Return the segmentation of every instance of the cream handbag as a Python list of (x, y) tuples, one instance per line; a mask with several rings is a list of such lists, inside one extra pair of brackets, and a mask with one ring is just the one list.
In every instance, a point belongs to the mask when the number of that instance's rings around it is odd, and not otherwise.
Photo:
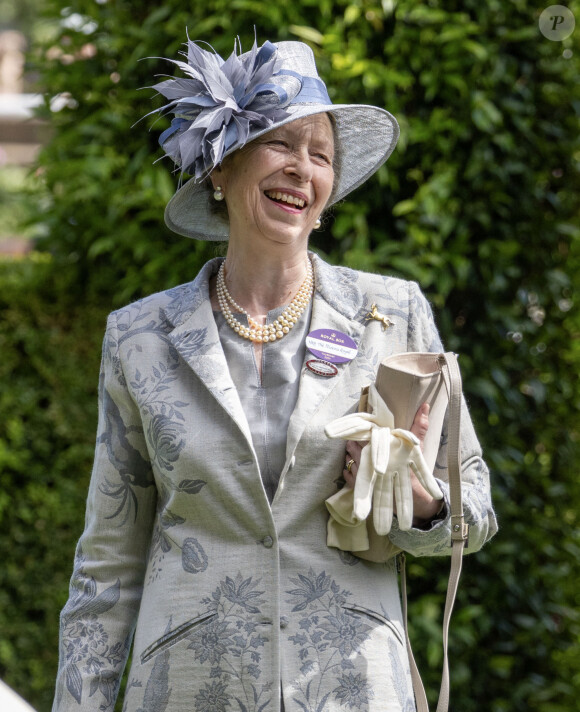
[[(377, 562), (386, 561), (401, 552), (384, 533), (390, 520), (383, 512), (361, 519), (362, 515), (370, 513), (368, 489), (384, 488), (384, 481), (398, 489), (403, 504), (408, 492), (397, 480), (404, 480), (399, 458), (396, 474), (390, 471), (392, 446), (384, 448), (385, 437), (404, 440), (422, 403), (430, 403), (429, 426), (423, 446), (422, 463), (412, 441), (407, 438), (408, 462), (426, 488), (435, 496), (430, 478), (437, 458), (445, 415), (448, 410), (447, 470), (450, 489), (451, 529), (451, 569), (445, 606), (443, 626), (443, 672), (437, 712), (447, 712), (449, 702), (448, 630), (461, 570), (463, 551), (468, 539), (468, 527), (463, 518), (460, 465), (460, 444), (461, 378), (456, 355), (452, 353), (422, 353), (408, 352), (388, 357), (380, 364), (375, 383), (363, 390), (359, 404), (359, 412), (333, 421), (326, 428), (327, 436), (348, 439), (369, 440), (366, 465), (373, 471), (360, 492), (346, 487), (328, 499), (326, 504), (331, 516), (328, 524), (327, 545), (351, 551), (361, 558)], [(407, 598), (404, 554), (401, 554), (403, 617), (417, 712), (429, 712), (425, 691), (413, 655), (407, 629)], [(371, 507), (385, 506), (385, 493), (374, 491)], [(401, 505), (397, 497), (397, 512)]]

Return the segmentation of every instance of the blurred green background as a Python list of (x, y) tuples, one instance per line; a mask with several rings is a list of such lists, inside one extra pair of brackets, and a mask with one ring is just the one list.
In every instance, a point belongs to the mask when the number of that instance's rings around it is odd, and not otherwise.
[[(164, 227), (161, 214), (177, 183), (167, 160), (152, 164), (161, 154), (156, 141), (166, 120), (135, 122), (162, 102), (148, 87), (173, 67), (155, 57), (176, 57), (188, 30), (191, 38), (209, 41), (223, 57), (231, 53), (236, 34), (246, 50), (257, 40), (301, 39), (311, 45), (334, 102), (368, 103), (387, 107), (401, 123), (399, 148), (375, 177), (334, 209), (324, 231), (313, 236), (312, 247), (330, 262), (417, 280), (433, 304), (446, 347), (460, 353), (465, 390), (490, 468), (501, 533), (480, 553), (467, 558), (451, 630), (452, 680), (451, 709), (455, 712), (569, 712), (580, 709), (579, 464), (580, 274), (580, 29), (563, 41), (549, 41), (537, 28), (542, 6), (527, 1), (309, 0), (275, 3), (258, 0), (209, 0), (199, 3), (104, 0), (22, 0), (17, 6), (0, 0), (0, 29), (20, 28), (29, 40), (25, 90), (44, 94), (39, 113), (51, 136), (32, 168), (0, 167), (0, 231), (33, 239), (34, 250), (25, 256), (0, 259), (0, 676), (42, 712), (49, 711), (57, 662), (58, 613), (66, 599), (75, 543), (82, 529), (96, 423), (96, 393), (101, 341), (107, 312), (133, 299), (192, 279), (203, 262), (221, 248), (175, 236)], [(448, 562), (415, 559), (410, 563), (411, 630), (419, 665), (433, 704), (441, 672), (440, 626)], [(580, 2), (567, 3), (580, 23)]]

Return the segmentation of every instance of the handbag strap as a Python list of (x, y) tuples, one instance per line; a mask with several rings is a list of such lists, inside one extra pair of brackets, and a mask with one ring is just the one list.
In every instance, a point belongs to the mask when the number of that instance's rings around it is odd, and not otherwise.
[[(447, 712), (449, 704), (449, 681), (448, 642), (449, 624), (456, 596), (461, 571), (463, 550), (467, 543), (468, 535), (468, 526), (464, 521), (461, 486), (460, 420), (462, 391), (460, 373), (456, 355), (452, 353), (440, 354), (438, 361), (449, 396), (448, 417), (448, 473), (450, 489), (451, 535), (452, 557), (443, 620), (443, 673), (437, 708), (437, 712)], [(405, 556), (400, 554), (400, 567), (402, 583), (402, 601), (404, 628), (413, 687), (418, 712), (429, 712), (427, 700), (423, 684), (414, 658), (408, 633), (407, 616), (407, 596)]]

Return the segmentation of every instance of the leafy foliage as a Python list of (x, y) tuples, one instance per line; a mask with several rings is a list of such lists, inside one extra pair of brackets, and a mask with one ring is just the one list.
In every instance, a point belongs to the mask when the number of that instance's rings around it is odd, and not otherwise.
[(93, 451), (97, 412), (96, 402), (101, 339), (107, 310), (84, 304), (78, 307), (59, 283), (59, 277), (47, 255), (34, 255), (22, 261), (0, 262), (0, 380), (3, 384), (0, 393), (0, 565), (0, 676), (43, 710), (49, 709), (54, 682), (58, 633), (58, 613), (66, 598), (74, 542), (82, 528), (86, 495)]
[[(501, 532), (486, 550), (466, 560), (458, 608), (452, 627), (452, 708), (460, 711), (564, 712), (574, 708), (580, 691), (579, 600), (575, 574), (580, 553), (578, 484), (580, 321), (576, 291), (579, 271), (580, 62), (579, 31), (563, 42), (549, 41), (538, 32), (539, 8), (525, 0), (457, 1), (302, 0), (277, 5), (260, 0), (213, 0), (204, 4), (108, 2), (45, 0), (48, 16), (59, 18), (31, 58), (47, 95), (46, 115), (55, 134), (40, 159), (49, 202), (36, 217), (46, 235), (40, 247), (53, 255), (55, 304), (38, 301), (47, 290), (26, 278), (22, 292), (0, 290), (2, 309), (13, 315), (2, 333), (4, 361), (16, 370), (1, 398), (1, 431), (3, 494), (2, 523), (9, 526), (12, 543), (0, 539), (5, 566), (1, 611), (16, 610), (0, 648), (5, 677), (46, 711), (51, 667), (56, 665), (56, 608), (64, 599), (74, 537), (78, 535), (89, 457), (95, 377), (84, 379), (100, 339), (96, 304), (116, 304), (190, 279), (216, 248), (172, 235), (159, 219), (176, 183), (168, 163), (152, 164), (161, 153), (155, 142), (166, 122), (132, 124), (160, 103), (147, 88), (171, 68), (165, 61), (141, 57), (176, 57), (187, 25), (190, 37), (208, 40), (224, 56), (231, 52), (235, 34), (250, 48), (255, 24), (258, 40), (302, 39), (312, 45), (334, 101), (386, 105), (402, 124), (398, 149), (376, 177), (338, 207), (313, 245), (332, 262), (417, 279), (432, 300), (447, 347), (460, 352), (465, 388), (492, 473)], [(412, 598), (410, 613), (416, 650), (432, 698), (436, 690), (441, 653), (438, 641), (446, 566), (421, 559), (410, 566)], [(24, 606), (42, 581), (49, 581), (41, 612)], [(50, 505), (50, 541), (39, 535)], [(34, 377), (20, 363), (33, 355)], [(16, 571), (31, 570), (35, 576), (17, 578)], [(579, 2), (568, 5), (580, 20)], [(56, 349), (61, 337), (68, 349)]]

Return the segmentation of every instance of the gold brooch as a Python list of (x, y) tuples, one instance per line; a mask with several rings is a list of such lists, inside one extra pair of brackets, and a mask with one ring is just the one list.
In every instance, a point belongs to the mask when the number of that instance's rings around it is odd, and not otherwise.
[(377, 305), (373, 303), (371, 306), (371, 311), (366, 314), (365, 320), (376, 320), (381, 322), (384, 330), (388, 327), (393, 325), (389, 318), (378, 311)]

